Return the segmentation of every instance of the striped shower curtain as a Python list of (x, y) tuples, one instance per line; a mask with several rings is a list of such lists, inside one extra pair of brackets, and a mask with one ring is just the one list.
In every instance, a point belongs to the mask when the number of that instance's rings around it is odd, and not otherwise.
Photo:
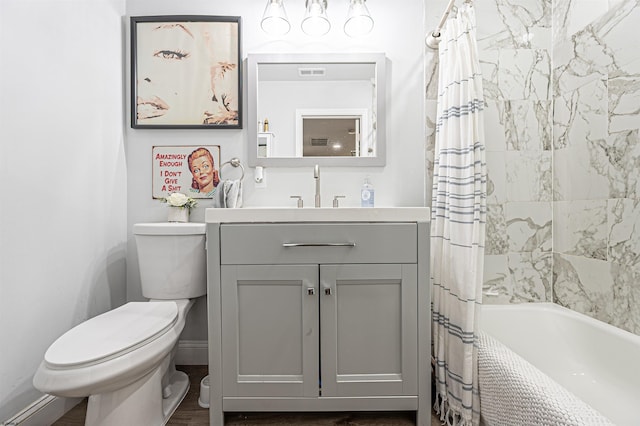
[(481, 302), (486, 212), (486, 171), (483, 120), (484, 102), (475, 31), (475, 18), (473, 6), (468, 3), (460, 7), (455, 16), (448, 20), (441, 34), (439, 49), (439, 75), (436, 138), (431, 220), (432, 346), (436, 386), (436, 410), (449, 425), (478, 425), (480, 413), (477, 374), (477, 349), (478, 309)]

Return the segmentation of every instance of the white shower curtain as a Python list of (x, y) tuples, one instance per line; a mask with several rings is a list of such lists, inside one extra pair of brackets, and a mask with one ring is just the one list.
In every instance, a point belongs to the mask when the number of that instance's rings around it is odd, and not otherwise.
[(437, 119), (431, 225), (432, 340), (436, 386), (436, 410), (449, 425), (478, 425), (480, 413), (477, 374), (477, 333), (478, 309), (481, 302), (486, 212), (486, 171), (483, 120), (484, 102), (475, 31), (475, 16), (472, 4), (464, 4), (442, 29), (439, 50), (439, 73)]

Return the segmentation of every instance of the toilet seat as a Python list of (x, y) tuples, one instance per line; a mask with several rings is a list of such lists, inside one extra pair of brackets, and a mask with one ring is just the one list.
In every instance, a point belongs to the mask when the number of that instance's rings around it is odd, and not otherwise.
[(97, 316), (73, 328), (56, 340), (45, 353), (44, 360), (47, 366), (54, 369), (78, 368), (98, 364), (133, 351), (157, 339), (171, 329), (178, 319), (178, 305), (173, 301), (164, 301), (160, 302), (130, 302), (113, 310)]

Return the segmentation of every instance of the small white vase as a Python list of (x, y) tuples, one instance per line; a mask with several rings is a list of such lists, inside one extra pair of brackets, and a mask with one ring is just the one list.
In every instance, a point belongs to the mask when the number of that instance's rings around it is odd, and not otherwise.
[(168, 222), (189, 222), (189, 216), (190, 212), (188, 208), (174, 207), (169, 207), (168, 216)]

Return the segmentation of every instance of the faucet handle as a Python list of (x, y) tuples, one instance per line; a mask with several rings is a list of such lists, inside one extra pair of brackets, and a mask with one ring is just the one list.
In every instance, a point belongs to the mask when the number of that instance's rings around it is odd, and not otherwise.
[(339, 207), (339, 199), (342, 198), (346, 198), (346, 196), (342, 195), (335, 195), (333, 201), (333, 207), (335, 208)]
[(292, 199), (297, 199), (297, 207), (299, 208), (303, 208), (303, 201), (302, 196), (297, 195), (293, 195), (289, 197)]

